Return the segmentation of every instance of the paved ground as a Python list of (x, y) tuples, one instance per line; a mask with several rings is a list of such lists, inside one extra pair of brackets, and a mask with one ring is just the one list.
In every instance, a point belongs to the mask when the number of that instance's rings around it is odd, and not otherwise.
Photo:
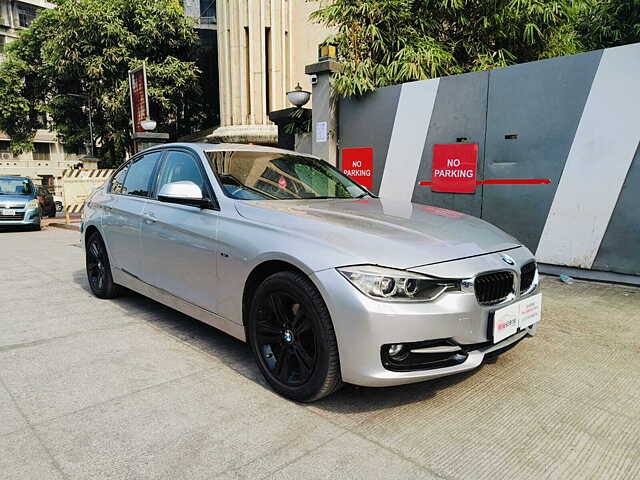
[(314, 405), (298, 405), (276, 396), (264, 385), (245, 345), (207, 326), (135, 294), (113, 301), (99, 301), (88, 292), (77, 233), (49, 228), (39, 232), (0, 232), (0, 478), (43, 479), (53, 478), (207, 478), (359, 478), (528, 479), (640, 478), (640, 289), (579, 282), (569, 287), (552, 278), (544, 278), (544, 319), (537, 337), (524, 342), (474, 373), (442, 381), (386, 389), (348, 388)]

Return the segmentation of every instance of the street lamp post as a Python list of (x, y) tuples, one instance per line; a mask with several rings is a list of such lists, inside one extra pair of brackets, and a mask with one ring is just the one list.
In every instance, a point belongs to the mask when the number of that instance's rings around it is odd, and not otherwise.
[(91, 157), (95, 159), (94, 148), (94, 137), (93, 133), (92, 114), (92, 107), (91, 96), (89, 93), (88, 100), (88, 115), (89, 119), (90, 137), (90, 145)]

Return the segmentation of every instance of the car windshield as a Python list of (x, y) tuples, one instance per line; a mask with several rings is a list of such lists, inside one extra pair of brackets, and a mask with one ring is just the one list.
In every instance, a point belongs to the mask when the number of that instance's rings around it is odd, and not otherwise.
[(244, 200), (277, 200), (343, 198), (362, 198), (371, 194), (324, 161), (300, 155), (265, 152), (227, 151), (209, 151), (207, 155), (212, 168), (217, 174), (226, 195), (232, 198)]
[(0, 195), (29, 195), (33, 194), (33, 188), (31, 183), (28, 179), (22, 178), (0, 178)]

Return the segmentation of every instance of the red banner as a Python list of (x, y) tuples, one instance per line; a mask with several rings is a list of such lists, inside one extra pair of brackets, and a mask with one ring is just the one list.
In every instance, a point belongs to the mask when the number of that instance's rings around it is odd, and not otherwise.
[(360, 185), (370, 190), (373, 186), (373, 148), (346, 148), (342, 150), (342, 173), (350, 178)]
[(129, 72), (130, 93), (133, 128), (134, 132), (145, 132), (140, 123), (145, 119), (150, 118), (148, 104), (147, 86), (145, 64)]

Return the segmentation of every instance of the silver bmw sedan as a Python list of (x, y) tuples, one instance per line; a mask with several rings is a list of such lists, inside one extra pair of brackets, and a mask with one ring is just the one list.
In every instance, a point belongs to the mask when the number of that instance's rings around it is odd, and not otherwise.
[(209, 324), (249, 344), (261, 372), (275, 391), (293, 400), (309, 402), (333, 393), (345, 382), (367, 386), (384, 386), (418, 382), (478, 368), (487, 353), (498, 351), (535, 332), (542, 311), (537, 266), (531, 252), (514, 238), (478, 218), (441, 208), (380, 200), (320, 158), (268, 147), (224, 144), (171, 144), (145, 150), (124, 163), (106, 184), (87, 198), (81, 228), (89, 284), (96, 297), (114, 298), (122, 285)]

